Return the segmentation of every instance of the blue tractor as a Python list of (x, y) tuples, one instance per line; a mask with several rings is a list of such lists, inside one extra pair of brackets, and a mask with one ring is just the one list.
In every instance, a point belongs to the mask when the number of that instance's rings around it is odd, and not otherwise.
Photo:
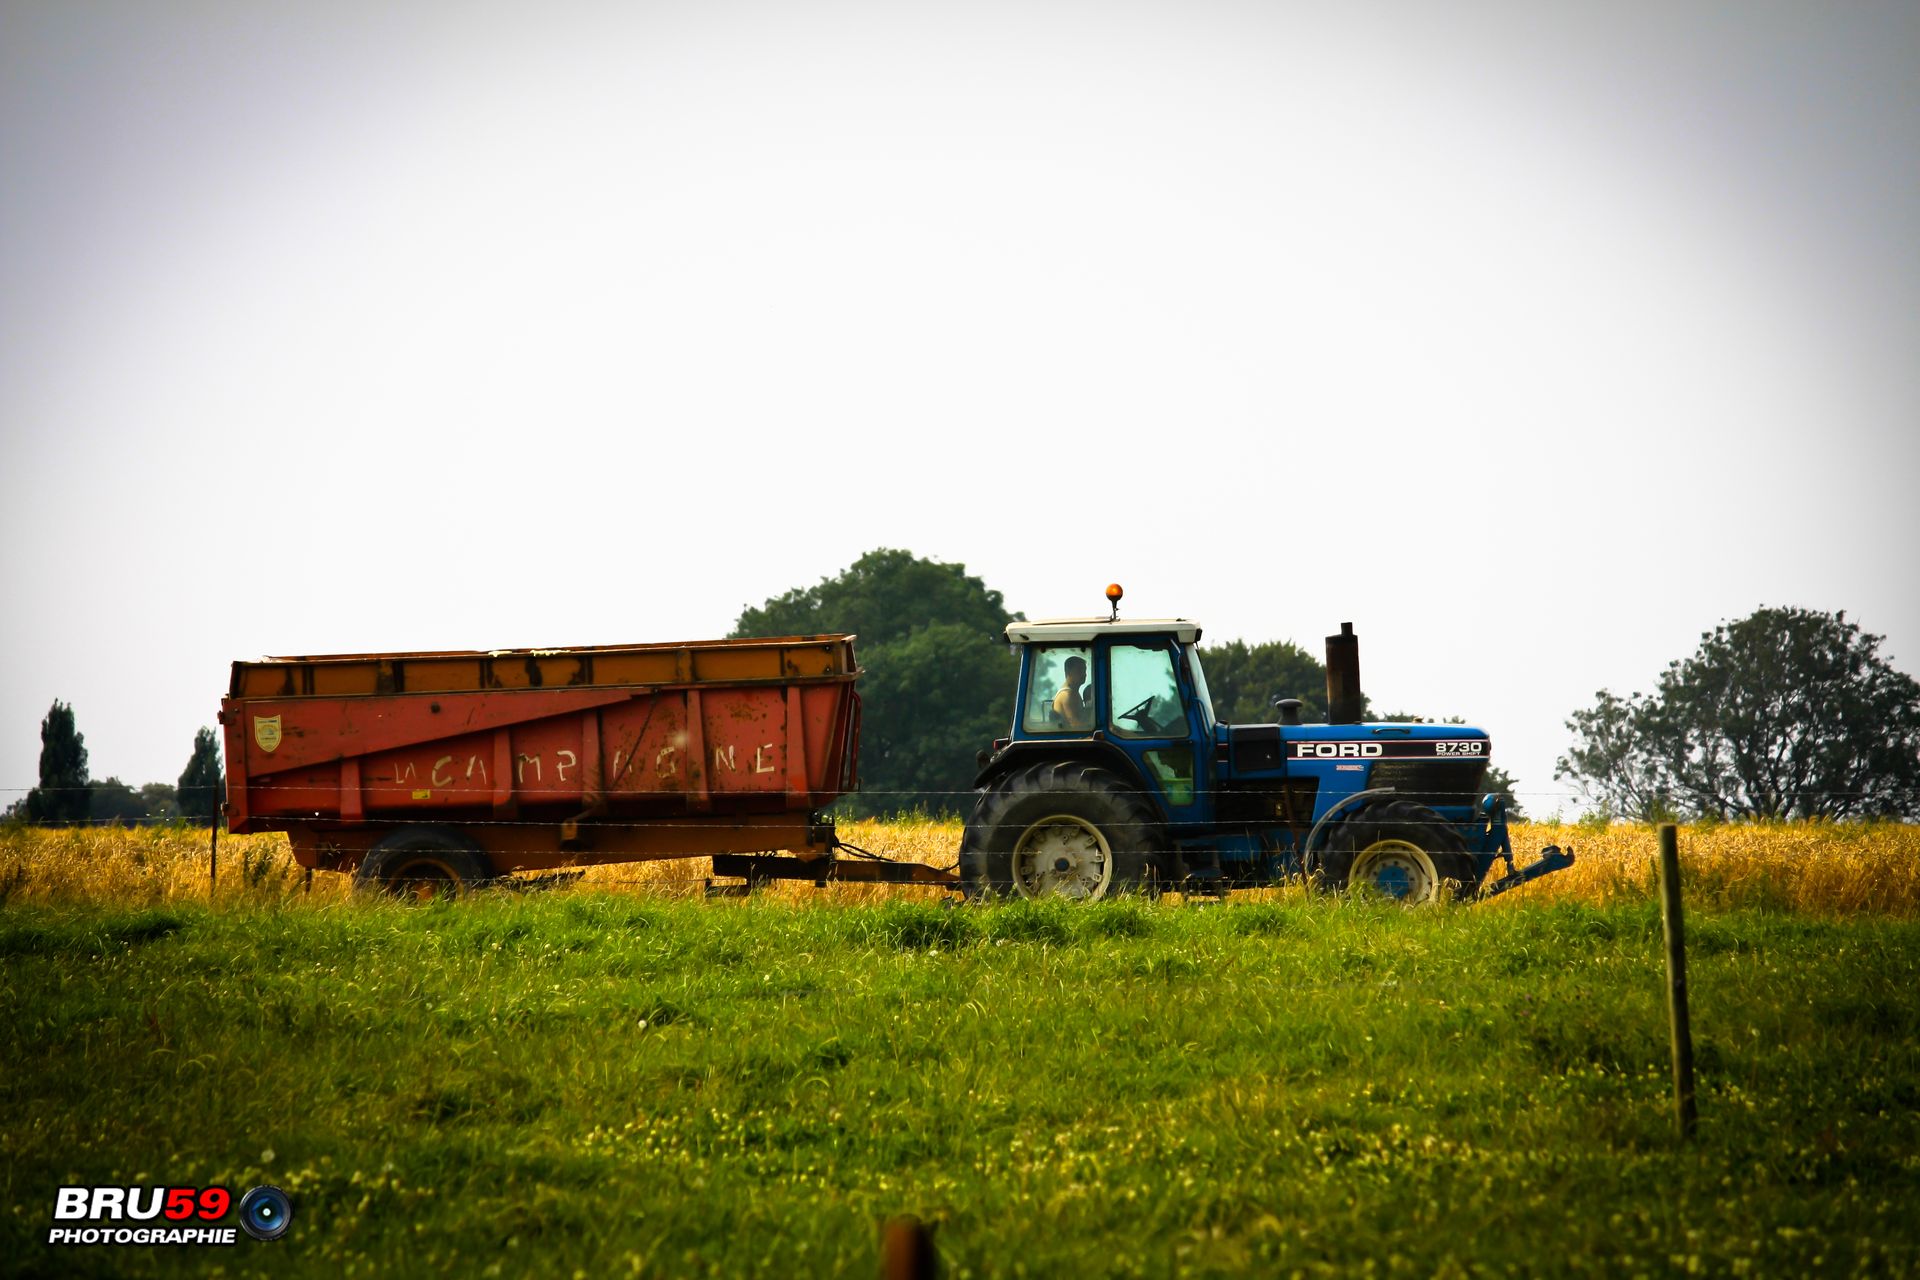
[[(1526, 869), (1515, 869), (1503, 803), (1481, 789), (1492, 751), (1486, 731), (1454, 724), (1362, 723), (1357, 640), (1349, 623), (1327, 641), (1327, 724), (1303, 724), (1297, 699), (1276, 700), (1275, 724), (1217, 724), (1197, 649), (1201, 627), (1184, 619), (1120, 620), (1120, 588), (1112, 586), (1110, 617), (1010, 623), (1005, 635), (1021, 656), (1013, 731), (981, 754), (975, 801), (960, 850), (960, 885), (971, 896), (1096, 898), (1166, 889), (1213, 894), (1300, 878), (1332, 891), (1363, 885), (1408, 902), (1491, 896), (1572, 864), (1572, 854), (1550, 847)], [(1503, 877), (1488, 882), (1495, 861), (1506, 863)]]

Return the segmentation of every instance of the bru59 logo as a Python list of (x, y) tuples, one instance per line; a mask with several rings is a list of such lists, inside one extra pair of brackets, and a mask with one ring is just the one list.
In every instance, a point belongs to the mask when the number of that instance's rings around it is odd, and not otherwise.
[(223, 1224), (235, 1202), (229, 1189), (217, 1186), (118, 1187), (102, 1186), (60, 1187), (56, 1195), (48, 1245), (234, 1245), (241, 1230), (255, 1240), (269, 1241), (283, 1237), (291, 1223), (292, 1209), (288, 1196), (276, 1186), (254, 1186), (238, 1199), (239, 1228)]

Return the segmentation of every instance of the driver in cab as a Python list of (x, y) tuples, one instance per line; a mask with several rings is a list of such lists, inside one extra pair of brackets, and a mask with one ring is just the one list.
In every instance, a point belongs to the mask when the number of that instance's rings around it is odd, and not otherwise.
[(1065, 685), (1055, 694), (1051, 707), (1057, 723), (1067, 728), (1077, 730), (1091, 730), (1093, 721), (1091, 711), (1088, 705), (1090, 691), (1082, 691), (1086, 681), (1086, 661), (1077, 655), (1066, 658), (1064, 666)]

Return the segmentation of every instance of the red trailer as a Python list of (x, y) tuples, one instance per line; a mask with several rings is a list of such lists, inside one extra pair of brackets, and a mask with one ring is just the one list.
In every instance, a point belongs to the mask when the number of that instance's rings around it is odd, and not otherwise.
[[(943, 882), (951, 878), (924, 866), (837, 860), (834, 827), (817, 812), (857, 786), (859, 710), (852, 636), (811, 636), (587, 648), (345, 655), (236, 662), (221, 714), (228, 765), (227, 819), (234, 832), (285, 831), (299, 863), (396, 885), (457, 886), (509, 872), (632, 860), (711, 855), (717, 874)], [(792, 851), (792, 860), (757, 857), (770, 851)]]

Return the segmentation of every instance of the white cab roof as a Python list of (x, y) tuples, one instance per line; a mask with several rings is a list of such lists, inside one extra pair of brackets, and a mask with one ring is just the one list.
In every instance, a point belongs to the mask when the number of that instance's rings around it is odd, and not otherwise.
[(1182, 644), (1197, 641), (1202, 633), (1199, 625), (1186, 619), (1130, 619), (1115, 621), (1096, 617), (1092, 618), (1040, 620), (1010, 623), (1005, 630), (1006, 638), (1013, 643), (1041, 642), (1048, 643), (1091, 643), (1096, 637), (1146, 633), (1173, 634)]

